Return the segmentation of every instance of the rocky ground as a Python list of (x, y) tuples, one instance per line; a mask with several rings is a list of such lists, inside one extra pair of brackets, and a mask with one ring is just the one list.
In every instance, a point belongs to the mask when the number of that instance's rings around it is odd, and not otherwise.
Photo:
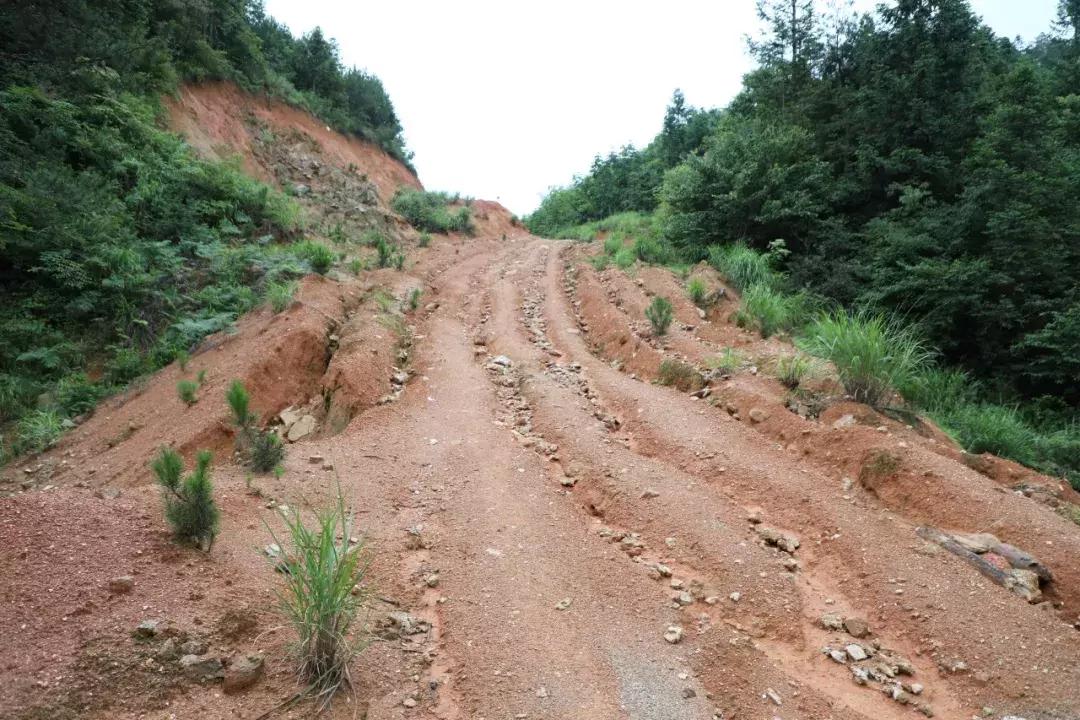
[[(717, 302), (701, 312), (685, 299), (681, 279), (661, 268), (597, 271), (585, 260), (599, 248), (531, 237), (494, 204), (481, 204), (477, 237), (437, 237), (428, 249), (410, 245), (408, 268), (306, 279), (292, 308), (276, 316), (263, 309), (241, 320), (235, 335), (209, 339), (185, 371), (172, 365), (123, 397), (108, 401), (51, 452), (5, 469), (1, 503), (0, 716), (14, 718), (258, 718), (296, 691), (289, 629), (276, 604), (280, 553), (267, 528), (281, 529), (280, 508), (321, 508), (341, 492), (371, 551), (371, 600), (362, 617), (367, 646), (351, 668), (355, 687), (338, 697), (329, 718), (726, 720), (748, 718), (1077, 718), (1080, 712), (1080, 528), (1061, 513), (1077, 498), (1061, 483), (994, 458), (965, 456), (928, 423), (898, 421), (840, 398), (827, 375), (794, 395), (771, 375), (771, 361), (792, 349), (781, 340), (761, 341), (728, 321), (738, 299), (704, 268)], [(188, 458), (200, 447), (215, 449), (214, 479), (223, 513), (222, 533), (208, 554), (170, 541), (146, 464), (160, 444), (173, 444)], [(223, 391), (233, 378), (245, 379), (260, 415), (288, 440), (284, 475), (250, 476), (234, 457)], [(644, 322), (643, 307), (657, 293), (673, 300), (677, 320), (668, 336), (655, 339)], [(700, 376), (683, 390), (654, 383), (663, 359), (684, 361)], [(177, 379), (205, 369), (199, 401), (188, 409), (175, 394)], [(721, 371), (711, 360), (729, 347), (743, 359)], [(334, 171), (325, 187), (348, 194), (349, 183)], [(300, 704), (274, 717), (311, 717), (312, 707)], [(414, 287), (424, 294), (414, 310), (404, 301)]]

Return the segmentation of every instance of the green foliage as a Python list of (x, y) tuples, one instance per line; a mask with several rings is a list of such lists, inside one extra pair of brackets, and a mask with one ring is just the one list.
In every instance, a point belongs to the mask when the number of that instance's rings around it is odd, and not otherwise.
[(764, 339), (778, 333), (790, 332), (799, 326), (807, 316), (809, 300), (802, 294), (789, 295), (781, 292), (766, 284), (754, 284), (747, 288), (743, 294), (741, 306), (736, 312), (735, 317), (737, 324), (741, 327), (757, 330)]
[(633, 266), (636, 261), (636, 256), (632, 248), (626, 247), (621, 247), (615, 254), (612, 260), (617, 267), (624, 270)]
[(666, 334), (672, 321), (673, 317), (672, 306), (670, 301), (664, 297), (656, 296), (645, 310), (645, 315), (649, 322), (654, 334), (660, 336)]
[(212, 457), (209, 451), (200, 451), (197, 457), (196, 469), (182, 480), (183, 462), (178, 453), (170, 448), (163, 447), (151, 466), (162, 493), (166, 518), (177, 540), (201, 546), (205, 550), (209, 550), (218, 531), (220, 514), (213, 497), (213, 489), (209, 470)]
[(180, 371), (185, 372), (190, 361), (190, 355), (185, 349), (180, 349), (176, 351), (174, 356)]
[(606, 255), (613, 256), (623, 249), (624, 244), (622, 238), (619, 236), (612, 234), (605, 239), (603, 243), (603, 250)]
[(242, 429), (246, 429), (252, 426), (256, 421), (256, 417), (250, 410), (250, 395), (241, 381), (237, 379), (232, 381), (226, 393), (226, 399), (233, 416), (233, 421), (236, 426)]
[(432, 233), (462, 232), (468, 234), (472, 233), (471, 211), (467, 204), (454, 209), (454, 205), (459, 199), (440, 192), (430, 192), (404, 187), (398, 190), (391, 203), (392, 209), (404, 218), (416, 229)]
[(298, 284), (294, 281), (287, 282), (273, 282), (268, 285), (266, 291), (266, 296), (274, 313), (280, 313), (287, 309), (292, 305), (295, 294), (298, 288)]
[(364, 542), (354, 542), (353, 517), (346, 512), (343, 499), (339, 496), (336, 506), (318, 513), (314, 526), (308, 527), (295, 509), (282, 515), (287, 530), (284, 538), (270, 531), (275, 543), (285, 551), (284, 587), (279, 594), (283, 610), (298, 636), (296, 648), (300, 676), (306, 684), (304, 693), (313, 697), (325, 708), (342, 685), (349, 684), (349, 664), (362, 645), (349, 635), (351, 628), (370, 591), (365, 581), (368, 561)]
[(965, 371), (951, 368), (942, 368), (928, 364), (897, 383), (896, 388), (906, 401), (933, 414), (976, 402), (978, 395), (978, 385)]
[(422, 294), (422, 290), (419, 288), (414, 288), (409, 291), (407, 299), (407, 306), (410, 311), (416, 311), (418, 308)]
[(741, 243), (721, 245), (713, 245), (708, 248), (708, 261), (736, 290), (744, 291), (753, 286), (775, 287), (779, 285), (779, 276), (773, 271), (767, 255), (757, 252)]
[(695, 305), (699, 307), (704, 307), (707, 299), (708, 293), (707, 285), (703, 279), (699, 277), (693, 277), (687, 283), (686, 288), (688, 296)]
[(905, 327), (881, 314), (862, 310), (854, 312), (839, 311), (819, 316), (806, 330), (799, 343), (804, 349), (829, 361), (834, 365), (845, 389), (856, 401), (879, 407), (886, 402), (895, 388), (911, 385), (912, 378), (923, 372), (930, 359), (930, 354), (924, 342), (912, 329)]
[(670, 256), (666, 249), (660, 241), (654, 238), (646, 237), (638, 237), (633, 244), (633, 251), (635, 256), (643, 262), (651, 264), (661, 264), (665, 263), (669, 260)]
[(335, 261), (335, 254), (330, 248), (323, 244), (315, 241), (306, 240), (293, 245), (293, 251), (297, 257), (308, 263), (312, 270), (322, 276), (328, 271)]
[(704, 378), (694, 367), (681, 361), (668, 358), (662, 361), (658, 370), (657, 382), (661, 385), (672, 386), (684, 392), (694, 392), (701, 389), (704, 385)]
[(1036, 434), (1014, 408), (997, 405), (970, 404), (952, 408), (942, 413), (939, 418), (945, 429), (969, 452), (977, 454), (987, 452), (1032, 466), (1036, 460)]
[(745, 359), (742, 354), (733, 348), (729, 347), (717, 356), (706, 359), (706, 366), (712, 369), (718, 370), (725, 375), (731, 375), (743, 366)]
[(26, 413), (19, 421), (17, 427), (17, 444), (15, 448), (17, 452), (41, 452), (53, 446), (59, 439), (63, 432), (62, 419), (58, 413), (53, 410), (45, 410), (39, 409)]
[(254, 470), (260, 472), (268, 472), (280, 465), (285, 456), (285, 448), (279, 436), (274, 432), (252, 429), (248, 431), (249, 439), (249, 446), (247, 450), (249, 466)]
[(73, 417), (91, 412), (103, 395), (103, 388), (99, 385), (91, 382), (84, 373), (79, 372), (62, 378), (55, 386), (56, 403), (61, 411), (67, 415)]
[(430, 246), (431, 241), (432, 237), (429, 232), (420, 232), (418, 239), (418, 246), (421, 248), (425, 248)]
[(790, 355), (783, 355), (776, 358), (774, 368), (777, 379), (784, 385), (790, 389), (795, 389), (816, 370), (812, 359), (803, 354), (797, 352)]
[(197, 393), (199, 386), (197, 382), (185, 379), (179, 381), (176, 386), (178, 395), (183, 402), (189, 406), (197, 403)]

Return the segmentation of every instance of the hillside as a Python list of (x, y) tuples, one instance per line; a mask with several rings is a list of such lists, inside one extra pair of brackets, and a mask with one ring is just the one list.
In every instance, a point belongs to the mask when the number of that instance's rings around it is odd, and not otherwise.
[[(394, 210), (397, 186), (421, 187), (405, 166), (370, 143), (336, 134), (312, 115), (224, 84), (186, 86), (167, 104), (169, 123), (205, 157), (236, 158), (246, 173), (277, 186), (303, 208), (307, 234), (334, 250), (324, 274), (307, 273), (279, 310), (262, 300), (229, 328), (93, 409), (50, 450), (18, 458), (3, 470), (0, 528), (2, 714), (10, 718), (262, 717), (311, 717), (311, 702), (280, 708), (298, 689), (291, 628), (276, 596), (291, 571), (274, 538), (290, 508), (307, 518), (341, 494), (370, 553), (361, 633), (369, 643), (350, 665), (353, 685), (333, 702), (326, 717), (407, 718), (845, 718), (1071, 718), (1080, 706), (1080, 532), (1076, 494), (1066, 483), (990, 455), (967, 455), (925, 418), (896, 419), (844, 397), (835, 369), (823, 363), (795, 394), (776, 378), (776, 360), (795, 353), (783, 334), (766, 339), (732, 320), (744, 300), (733, 284), (704, 263), (680, 272), (632, 258), (624, 269), (597, 260), (624, 242), (606, 231), (590, 243), (545, 239), (528, 234), (498, 203), (437, 197), (450, 217), (467, 206), (473, 232), (420, 233)], [(162, 497), (148, 467), (163, 444), (175, 448), (190, 466), (198, 450), (213, 450), (212, 476), (222, 527), (208, 553), (174, 541), (162, 515)], [(250, 471), (225, 396), (234, 379), (244, 382), (262, 427), (285, 438), (280, 473)], [(652, 331), (644, 311), (656, 296), (670, 299), (674, 318), (666, 335)], [(695, 307), (684, 284), (698, 277), (711, 301)], [(381, 245), (403, 255), (400, 266), (377, 267)], [(179, 397), (177, 382), (200, 377), (193, 403)], [(262, 673), (245, 672), (242, 659), (260, 657)]]

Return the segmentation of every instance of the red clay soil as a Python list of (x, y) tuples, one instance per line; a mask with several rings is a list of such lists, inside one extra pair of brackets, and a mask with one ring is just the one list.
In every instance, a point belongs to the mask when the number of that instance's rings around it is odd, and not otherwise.
[[(369, 547), (371, 600), (359, 623), (368, 645), (352, 663), (353, 688), (338, 697), (326, 717), (383, 719), (565, 718), (579, 720), (836, 719), (967, 718), (1075, 718), (1080, 712), (1080, 530), (1046, 503), (1071, 497), (1056, 481), (992, 458), (967, 459), (931, 426), (910, 426), (838, 397), (800, 417), (762, 359), (793, 350), (780, 339), (763, 342), (729, 325), (730, 308), (710, 313), (707, 326), (679, 292), (682, 282), (663, 269), (594, 272), (580, 246), (530, 237), (498, 204), (476, 201), (477, 236), (437, 236), (428, 249), (409, 246), (407, 268), (307, 278), (293, 306), (278, 316), (263, 308), (238, 321), (236, 332), (209, 339), (184, 372), (171, 365), (125, 396), (107, 402), (49, 452), (5, 469), (0, 500), (0, 683), (0, 718), (258, 718), (297, 691), (291, 629), (276, 605), (282, 579), (264, 553), (282, 505), (307, 511), (327, 506), (340, 491)], [(191, 452), (210, 446), (223, 530), (207, 554), (171, 541), (147, 464), (164, 442)], [(316, 432), (288, 445), (282, 475), (252, 475), (232, 451), (224, 389), (233, 378), (243, 378), (266, 422), (290, 404), (318, 419)], [(1029, 603), (916, 531), (927, 523), (948, 532), (989, 532), (1035, 556), (1054, 573), (1039, 603)], [(663, 358), (702, 363), (731, 342), (750, 362), (730, 377), (715, 376), (704, 399), (651, 383)], [(266, 675), (242, 692), (225, 693), (220, 680), (188, 679), (177, 658), (188, 650), (225, 662), (253, 652), (265, 656)], [(672, 296), (679, 324), (666, 340), (650, 338), (642, 313), (651, 293)], [(195, 406), (184, 407), (174, 385), (202, 369), (208, 377)], [(316, 714), (310, 703), (278, 708), (272, 717), (305, 719)], [(165, 620), (153, 637), (135, 637), (141, 621)], [(423, 292), (414, 310), (407, 301), (413, 287)]]
[(220, 159), (239, 157), (246, 172), (266, 182), (275, 182), (274, 173), (259, 162), (254, 147), (254, 133), (259, 131), (248, 119), (254, 119), (275, 131), (284, 133), (301, 132), (317, 142), (328, 161), (343, 169), (353, 166), (360, 168), (377, 187), (382, 200), (387, 203), (400, 186), (422, 189), (420, 182), (410, 170), (373, 144), (356, 137), (347, 137), (330, 129), (325, 123), (309, 113), (278, 100), (249, 94), (226, 82), (210, 82), (197, 85), (183, 85), (175, 97), (164, 97), (163, 102), (168, 113), (169, 128), (183, 136), (191, 146), (204, 155)]

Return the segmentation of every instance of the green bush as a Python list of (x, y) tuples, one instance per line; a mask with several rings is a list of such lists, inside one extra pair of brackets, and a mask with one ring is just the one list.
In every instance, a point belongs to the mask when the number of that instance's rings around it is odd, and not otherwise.
[(806, 315), (808, 300), (803, 294), (788, 295), (776, 290), (772, 286), (763, 284), (753, 284), (743, 292), (741, 307), (736, 312), (735, 318), (738, 326), (757, 330), (764, 339), (781, 332), (790, 332), (801, 324)]
[(283, 516), (287, 535), (281, 538), (271, 529), (272, 540), (285, 551), (286, 572), (282, 574), (285, 585), (280, 594), (283, 610), (298, 635), (296, 650), (300, 674), (305, 684), (305, 693), (313, 697), (325, 707), (340, 687), (349, 681), (349, 663), (362, 646), (350, 636), (350, 629), (370, 592), (365, 582), (368, 564), (364, 542), (354, 542), (353, 517), (346, 513), (343, 499), (339, 496), (336, 507), (320, 512), (313, 527), (306, 526), (297, 511), (291, 510)]
[(274, 313), (280, 313), (287, 309), (292, 305), (295, 294), (298, 288), (298, 284), (293, 281), (289, 282), (275, 282), (271, 283), (267, 286), (266, 295), (269, 302)]
[(446, 233), (454, 231), (468, 233), (472, 233), (471, 212), (468, 206), (452, 209), (452, 205), (458, 200), (444, 193), (422, 191), (409, 188), (400, 188), (391, 201), (392, 209), (418, 230), (434, 233)]
[(197, 402), (197, 391), (199, 386), (197, 382), (185, 379), (177, 383), (177, 389), (178, 395), (183, 402), (190, 406)]
[(249, 446), (247, 450), (249, 466), (254, 470), (260, 472), (269, 472), (279, 465), (285, 458), (285, 448), (279, 436), (274, 432), (252, 429), (248, 430)]
[(636, 257), (643, 262), (651, 264), (663, 264), (668, 260), (669, 254), (660, 241), (654, 238), (646, 237), (640, 237), (635, 240), (633, 244), (633, 251)]
[(603, 245), (604, 253), (607, 255), (613, 256), (623, 249), (624, 244), (621, 238), (613, 234), (610, 235), (604, 240)]
[(718, 370), (723, 374), (728, 375), (732, 374), (742, 367), (745, 361), (743, 355), (733, 348), (727, 347), (720, 355), (706, 359), (706, 366), (712, 369)]
[(695, 305), (699, 307), (704, 307), (708, 294), (707, 286), (703, 279), (699, 277), (693, 277), (688, 282), (686, 287), (688, 296)]
[(879, 408), (895, 388), (911, 384), (912, 378), (925, 370), (931, 355), (921, 338), (912, 330), (883, 315), (863, 310), (852, 312), (842, 310), (819, 316), (806, 330), (799, 344), (807, 351), (831, 362), (835, 367), (846, 390), (856, 400)]
[(66, 415), (71, 416), (83, 415), (93, 410), (97, 403), (107, 393), (107, 388), (89, 381), (84, 373), (78, 372), (63, 378), (56, 384), (56, 400), (59, 407)]
[(694, 367), (682, 361), (671, 359), (664, 359), (659, 366), (657, 381), (660, 385), (671, 386), (685, 392), (694, 392), (701, 389), (704, 385), (704, 378)]
[(325, 274), (330, 268), (335, 260), (335, 256), (332, 250), (325, 245), (321, 243), (313, 241), (304, 241), (293, 246), (294, 251), (297, 256), (308, 263), (313, 271), (321, 275)]
[(713, 245), (708, 248), (709, 263), (737, 290), (744, 291), (754, 286), (774, 288), (779, 284), (779, 275), (773, 271), (768, 257), (740, 243), (727, 245)]
[(602, 271), (608, 268), (611, 262), (610, 256), (603, 254), (598, 254), (588, 258), (588, 260), (593, 267), (598, 271)]
[(233, 421), (236, 426), (242, 429), (246, 429), (252, 426), (256, 421), (256, 417), (250, 410), (250, 395), (241, 381), (237, 379), (232, 381), (226, 393), (226, 399), (233, 416)]
[(63, 432), (63, 420), (59, 414), (53, 410), (37, 409), (22, 416), (17, 425), (17, 448), (19, 452), (31, 451), (36, 452), (41, 452), (53, 446), (59, 439)]
[(978, 394), (978, 384), (963, 370), (942, 368), (928, 364), (909, 376), (898, 381), (896, 388), (906, 401), (933, 414), (976, 402)]
[(669, 300), (663, 297), (657, 296), (652, 301), (645, 311), (645, 315), (648, 320), (655, 335), (660, 336), (666, 334), (672, 321), (673, 317), (672, 306)]
[(1029, 466), (1037, 463), (1038, 434), (1028, 425), (1014, 408), (997, 405), (981, 404), (977, 405), (962, 405), (943, 411), (938, 417), (945, 428), (966, 451), (977, 454), (987, 452), (1019, 462)]
[(774, 365), (777, 379), (784, 385), (790, 389), (795, 389), (808, 377), (812, 374), (814, 367), (812, 359), (800, 353), (777, 357)]
[(426, 248), (430, 246), (432, 237), (430, 233), (426, 232), (422, 232), (419, 236), (418, 241), (418, 246), (422, 248)]
[(195, 471), (182, 480), (183, 462), (178, 453), (170, 448), (163, 447), (152, 464), (152, 469), (162, 491), (166, 519), (178, 540), (196, 545), (209, 552), (218, 531), (220, 514), (213, 497), (213, 490), (209, 470), (212, 457), (209, 451), (199, 451)]
[(422, 290), (419, 288), (414, 288), (409, 291), (407, 302), (407, 306), (409, 310), (415, 312), (418, 308), (422, 294)]
[(626, 247), (621, 247), (613, 257), (614, 264), (619, 268), (624, 270), (630, 268), (635, 264), (636, 258), (632, 248)]

